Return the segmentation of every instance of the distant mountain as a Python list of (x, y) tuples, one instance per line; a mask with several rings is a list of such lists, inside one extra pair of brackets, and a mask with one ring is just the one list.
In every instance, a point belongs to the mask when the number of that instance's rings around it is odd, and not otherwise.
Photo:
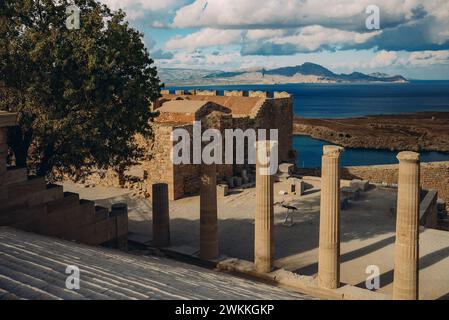
[(358, 72), (354, 72), (350, 74), (337, 74), (320, 65), (312, 63), (305, 63), (301, 65), (267, 70), (265, 69), (258, 69), (234, 71), (221, 71), (178, 69), (163, 69), (160, 72), (160, 78), (168, 85), (188, 85), (211, 85), (240, 84), (273, 84), (296, 83), (372, 83), (376, 82), (391, 83), (400, 83), (407, 82), (407, 79), (399, 75), (392, 76), (382, 73), (378, 73), (366, 74)]
[(335, 74), (321, 65), (310, 63), (305, 63), (302, 65), (290, 67), (285, 67), (266, 71), (265, 74), (272, 75), (278, 75), (292, 77), (297, 74), (306, 75), (310, 75), (330, 78), (335, 76)]
[(379, 78), (385, 78), (390, 77), (390, 75), (385, 73), (377, 72), (375, 72), (368, 75), (374, 77)]

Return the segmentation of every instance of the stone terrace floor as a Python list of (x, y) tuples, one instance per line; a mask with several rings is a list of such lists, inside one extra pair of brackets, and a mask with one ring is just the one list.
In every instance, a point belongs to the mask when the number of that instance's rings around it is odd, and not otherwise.
[[(396, 204), (396, 192), (390, 189), (374, 188), (363, 194), (360, 200), (352, 202), (350, 209), (341, 212), (341, 282), (365, 288), (365, 282), (368, 276), (365, 271), (368, 266), (375, 265), (379, 267), (381, 275), (379, 292), (391, 294), (393, 277), (395, 229), (395, 217), (389, 209)], [(319, 181), (310, 180), (311, 187), (304, 196), (282, 196), (278, 193), (285, 187), (280, 183), (275, 183), (275, 201), (285, 201), (300, 208), (294, 217), (295, 225), (288, 227), (282, 224), (286, 209), (275, 205), (275, 236), (276, 266), (305, 275), (315, 275), (317, 271), (320, 191)], [(220, 252), (225, 256), (253, 261), (255, 189), (247, 189), (218, 200), (219, 213)], [(449, 299), (449, 232), (421, 228), (420, 243), (420, 299)], [(150, 243), (152, 235), (151, 224), (151, 200), (134, 198), (129, 191), (119, 189), (98, 187), (86, 189), (79, 185), (69, 183), (64, 185), (66, 190), (78, 192), (84, 197), (95, 200), (100, 204), (106, 206), (116, 202), (128, 202), (130, 216), (130, 231), (134, 233)], [(174, 201), (170, 203), (171, 233), (172, 244), (176, 250), (194, 253), (199, 251), (199, 196)]]
[[(174, 299), (223, 299), (227, 300), (262, 299), (312, 299), (311, 297), (261, 283), (243, 279), (226, 274), (166, 259), (144, 256), (137, 256), (113, 250), (87, 246), (28, 233), (0, 226), (0, 299)], [(77, 265), (80, 270), (80, 290), (75, 291), (66, 289), (65, 284), (67, 275), (65, 271), (68, 265)]]

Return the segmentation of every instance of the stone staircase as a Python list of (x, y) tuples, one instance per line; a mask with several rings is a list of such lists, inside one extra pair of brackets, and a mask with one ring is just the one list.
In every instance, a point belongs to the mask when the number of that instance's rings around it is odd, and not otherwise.
[(9, 226), (27, 231), (68, 240), (72, 240), (91, 245), (103, 245), (125, 249), (127, 245), (128, 219), (126, 205), (113, 205), (111, 211), (105, 208), (97, 206), (92, 201), (80, 200), (78, 194), (64, 192), (63, 187), (55, 184), (48, 184), (43, 177), (28, 176), (26, 168), (6, 168), (6, 127), (15, 124), (15, 120), (10, 113), (0, 112), (0, 226)]

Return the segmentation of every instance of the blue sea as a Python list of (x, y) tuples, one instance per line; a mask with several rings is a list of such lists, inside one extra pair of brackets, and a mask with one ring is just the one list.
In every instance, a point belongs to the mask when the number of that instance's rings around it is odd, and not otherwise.
[[(412, 113), (423, 111), (444, 111), (449, 112), (449, 81), (411, 81), (410, 83), (400, 84), (297, 84), (210, 86), (206, 87), (217, 91), (232, 90), (286, 91), (294, 95), (294, 113), (299, 116), (311, 118), (344, 118), (368, 115)], [(341, 163), (346, 166), (353, 166), (397, 163), (396, 152), (385, 150), (363, 149), (346, 149)], [(299, 157), (297, 163), (298, 167), (320, 167), (322, 147), (326, 142), (302, 136), (295, 136), (293, 142), (294, 148), (298, 151)], [(422, 153), (422, 161), (449, 161), (449, 154), (434, 152)], [(167, 89), (194, 89), (199, 87), (171, 87)]]

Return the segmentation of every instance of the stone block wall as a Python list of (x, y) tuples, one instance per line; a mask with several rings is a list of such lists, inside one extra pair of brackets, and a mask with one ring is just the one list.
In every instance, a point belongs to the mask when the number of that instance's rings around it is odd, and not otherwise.
[(249, 94), (249, 92), (247, 91), (234, 90), (230, 91), (226, 90), (224, 92), (224, 96), (235, 96), (239, 97), (248, 96)]
[[(244, 131), (248, 129), (277, 129), (279, 140), (279, 162), (294, 162), (292, 146), (293, 118), (293, 101), (291, 96), (284, 92), (269, 93), (260, 91), (251, 91), (247, 93), (243, 91), (225, 91), (224, 95), (230, 97), (240, 97), (245, 96), (263, 98), (253, 107), (253, 111), (247, 114), (231, 114), (224, 108), (217, 108), (214, 103), (209, 107), (204, 107), (197, 111), (196, 119), (202, 119), (202, 129), (214, 128), (220, 130), (224, 138), (226, 129), (240, 129)], [(169, 184), (169, 196), (172, 201), (188, 195), (196, 194), (199, 190), (199, 165), (192, 164), (186, 165), (173, 165), (168, 161), (173, 143), (169, 140), (171, 127), (167, 124), (164, 130), (160, 130), (161, 122), (166, 122), (168, 116), (164, 115), (156, 120), (154, 135), (155, 137), (154, 148), (150, 150), (151, 158), (146, 165), (148, 174), (147, 190), (151, 189), (151, 184), (163, 182)], [(237, 175), (248, 165), (224, 165), (217, 166), (218, 181), (225, 181), (227, 177)], [(184, 127), (190, 134), (192, 139), (192, 119), (184, 119), (177, 113), (173, 113), (170, 119), (171, 122), (185, 123)], [(192, 90), (188, 94), (205, 95), (217, 95), (215, 90)], [(244, 146), (246, 159), (248, 158), (247, 149), (247, 142), (245, 138)], [(176, 95), (187, 94), (186, 92), (177, 90)], [(236, 152), (236, 147), (234, 143), (234, 159)], [(223, 152), (225, 149), (225, 143), (223, 139)], [(269, 137), (269, 131), (266, 136)]]
[[(0, 113), (0, 145), (1, 149), (0, 156), (2, 167), (0, 171), (0, 226), (10, 226), (27, 231), (49, 236), (57, 237), (69, 240), (73, 240), (92, 245), (104, 244), (112, 240), (117, 240), (118, 248), (126, 248), (128, 228), (127, 219), (128, 221), (127, 210), (122, 210), (111, 216), (106, 208), (98, 207), (91, 201), (80, 200), (77, 194), (64, 192), (61, 186), (50, 184), (42, 177), (29, 177), (26, 168), (6, 168), (6, 126), (1, 127), (4, 113)], [(9, 126), (14, 125), (16, 121), (5, 124)]]
[(293, 123), (293, 104), (291, 98), (282, 98), (266, 100), (255, 117), (255, 122), (254, 126), (258, 128), (271, 129), (278, 129), (279, 147), (279, 162), (294, 162), (292, 141)]
[(160, 112), (160, 114), (158, 117), (158, 122), (163, 123), (161, 122), (168, 123), (193, 123), (196, 119), (196, 115), (193, 113), (178, 113), (164, 112)]
[(197, 95), (204, 96), (215, 96), (219, 93), (215, 90), (195, 90), (195, 94)]
[[(169, 199), (174, 200), (189, 195), (196, 194), (199, 190), (199, 166), (194, 164), (173, 166), (171, 159), (171, 151), (174, 144), (171, 140), (171, 134), (174, 128), (185, 128), (190, 134), (192, 147), (192, 124), (194, 120), (201, 120), (203, 131), (209, 128), (219, 129), (223, 137), (226, 129), (240, 129), (244, 131), (248, 129), (277, 129), (279, 137), (279, 162), (294, 162), (292, 146), (293, 122), (293, 99), (287, 92), (270, 93), (258, 91), (251, 92), (241, 91), (225, 91), (224, 95), (229, 99), (216, 99), (207, 103), (193, 113), (173, 112), (162, 111), (152, 124), (154, 136), (153, 140), (137, 137), (139, 145), (147, 151), (147, 157), (138, 166), (143, 173), (141, 177), (131, 176), (126, 173), (123, 177), (118, 177), (117, 173), (110, 171), (99, 174), (92, 174), (85, 182), (89, 183), (109, 186), (124, 187), (130, 189), (138, 189), (139, 194), (151, 197), (153, 183), (167, 183), (169, 187)], [(166, 102), (172, 100), (196, 100), (192, 95), (214, 96), (218, 93), (213, 90), (176, 90), (174, 95), (163, 97), (151, 105), (155, 111)], [(228, 165), (224, 164), (217, 166), (218, 182), (225, 182), (226, 178), (240, 174), (245, 167), (251, 170), (251, 165)], [(232, 107), (226, 107), (226, 102), (233, 97), (237, 97), (230, 104), (237, 109), (232, 113)], [(246, 160), (248, 147), (245, 138), (244, 147)], [(167, 95), (171, 94), (167, 89), (160, 93)], [(236, 153), (236, 147), (234, 143), (234, 158)], [(223, 164), (225, 159), (223, 151)], [(242, 96), (248, 98), (242, 100)], [(249, 110), (246, 114), (243, 110)], [(225, 104), (221, 106), (218, 102)]]
[(438, 193), (436, 190), (430, 189), (432, 190), (425, 190), (427, 191), (422, 200), (420, 204), (420, 211), (419, 215), (420, 219), (420, 224), (428, 228), (436, 229), (438, 226), (438, 211), (437, 207)]
[(147, 192), (151, 195), (152, 190), (151, 185), (157, 183), (166, 183), (169, 187), (169, 193), (170, 199), (176, 199), (176, 192), (174, 188), (174, 182), (173, 177), (174, 173), (173, 166), (170, 155), (174, 143), (171, 140), (171, 134), (175, 128), (184, 128), (189, 130), (189, 126), (184, 126), (154, 123), (152, 126), (154, 139), (148, 147), (148, 159), (142, 163), (143, 170), (145, 171), (145, 175), (144, 184), (145, 182)]
[[(183, 184), (184, 192), (185, 195), (190, 195), (198, 193), (200, 184), (199, 178), (200, 172), (200, 165), (185, 165), (183, 166), (175, 166), (175, 180), (179, 184)], [(214, 129), (220, 131), (223, 138), (223, 149), (225, 146), (224, 138), (226, 129), (233, 129), (233, 119), (231, 115), (220, 112), (212, 112), (202, 117), (202, 130), (203, 132), (208, 129)], [(217, 166), (217, 180), (219, 181), (233, 175), (233, 165), (225, 164), (225, 154), (223, 151), (222, 158), (222, 165)], [(204, 146), (208, 144), (208, 142), (204, 142)], [(193, 145), (193, 139), (190, 144)], [(184, 196), (181, 193), (180, 198)], [(181, 178), (177, 179), (179, 175)]]
[[(438, 191), (438, 196), (446, 201), (446, 206), (449, 210), (449, 162), (436, 162), (432, 163), (421, 163), (421, 184), (424, 189), (434, 189)], [(380, 183), (384, 182), (390, 184), (397, 184), (398, 178), (398, 165), (377, 165), (375, 166), (345, 167), (342, 171), (342, 178), (350, 180), (355, 179), (359, 179), (368, 180), (375, 183)], [(320, 176), (321, 174), (320, 169), (302, 169), (304, 168), (296, 170), (299, 174), (303, 175)]]

